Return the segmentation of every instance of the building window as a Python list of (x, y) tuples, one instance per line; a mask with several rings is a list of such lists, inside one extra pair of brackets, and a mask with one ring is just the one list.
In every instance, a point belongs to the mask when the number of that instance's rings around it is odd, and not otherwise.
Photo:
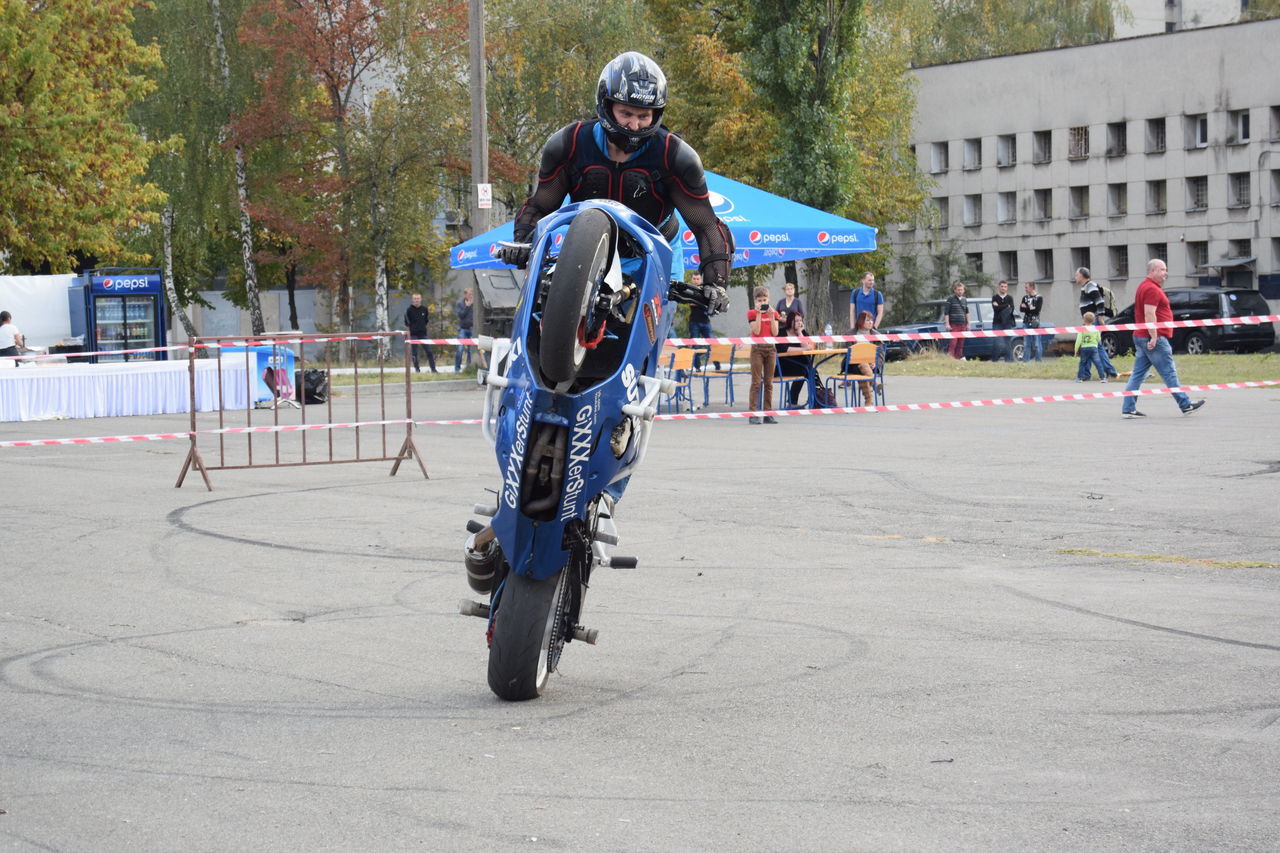
[(963, 224), (966, 226), (976, 226), (982, 224), (982, 197), (980, 194), (964, 195), (963, 216)]
[(1155, 243), (1147, 245), (1147, 255), (1149, 260), (1158, 259), (1168, 264), (1168, 243)]
[(1227, 144), (1243, 144), (1249, 142), (1251, 137), (1250, 130), (1250, 113), (1249, 109), (1229, 111), (1228, 116), (1229, 131), (1228, 131)]
[(1038, 189), (1033, 191), (1033, 210), (1032, 217), (1033, 221), (1042, 221), (1052, 219), (1052, 189)]
[(1229, 246), (1228, 253), (1230, 258), (1248, 258), (1253, 256), (1251, 239), (1237, 239), (1229, 241), (1228, 246)]
[(1270, 108), (1271, 122), (1271, 130), (1270, 135), (1272, 140), (1280, 140), (1280, 106), (1274, 106)]
[(1047, 282), (1053, 280), (1053, 253), (1051, 249), (1037, 249), (1035, 252), (1035, 258), (1038, 281)]
[(1001, 224), (1016, 223), (1016, 193), (1012, 191), (1006, 192), (999, 192), (996, 198), (997, 210), (997, 223)]
[(999, 251), (1000, 272), (1001, 277), (1009, 281), (1017, 281), (1019, 277), (1018, 270), (1017, 251)]
[(1250, 206), (1251, 201), (1250, 172), (1240, 172), (1228, 174), (1228, 208), (1242, 208)]
[[(1271, 206), (1280, 206), (1280, 169), (1273, 169), (1271, 172)], [(1278, 266), (1280, 266), (1280, 258), (1277, 258)]]
[(1188, 263), (1188, 270), (1190, 274), (1199, 271), (1208, 264), (1208, 245), (1207, 241), (1187, 241)]
[(1050, 163), (1052, 156), (1051, 144), (1052, 140), (1052, 133), (1049, 129), (1042, 131), (1035, 131), (1033, 134), (1033, 141), (1032, 162), (1036, 164)]
[(1075, 247), (1071, 249), (1071, 258), (1072, 268), (1070, 272), (1073, 274), (1076, 269), (1092, 267), (1091, 258), (1091, 252), (1089, 247)]
[(938, 228), (945, 229), (949, 227), (949, 199), (946, 197), (937, 197), (933, 199), (937, 212), (937, 220)]
[(1084, 159), (1089, 156), (1089, 129), (1087, 125), (1068, 128), (1068, 159), (1075, 160)]
[(1089, 186), (1072, 186), (1069, 191), (1069, 217), (1072, 219), (1083, 219), (1089, 216)]
[(1147, 181), (1147, 214), (1162, 214), (1167, 212), (1166, 180)]
[(981, 138), (972, 138), (964, 140), (963, 157), (963, 169), (968, 170), (973, 170), (980, 169), (982, 165), (981, 146)]
[(982, 253), (965, 253), (966, 264), (969, 269), (977, 273), (983, 272), (983, 257)]
[(1187, 211), (1200, 211), (1207, 210), (1208, 204), (1208, 176), (1193, 176), (1186, 179), (1187, 199)]
[(1016, 136), (1012, 134), (997, 136), (996, 161), (997, 167), (1006, 167), (1013, 166), (1016, 162), (1017, 155)]
[(1203, 148), (1207, 147), (1209, 142), (1208, 133), (1208, 120), (1207, 115), (1202, 113), (1185, 116), (1186, 126), (1186, 148), (1191, 149)]
[(944, 173), (948, 171), (949, 167), (949, 158), (948, 143), (944, 142), (937, 142), (932, 144), (931, 151), (931, 162), (930, 171), (934, 174)]
[(1114, 183), (1108, 185), (1108, 216), (1123, 216), (1127, 214), (1127, 183)]
[(1129, 275), (1129, 266), (1128, 247), (1123, 245), (1117, 246), (1110, 246), (1108, 250), (1109, 262), (1110, 268), (1109, 277), (1113, 279), (1126, 279)]
[(1146, 152), (1150, 154), (1163, 153), (1167, 148), (1166, 133), (1166, 119), (1162, 118), (1150, 119), (1146, 121)]
[(1108, 123), (1107, 130), (1108, 136), (1106, 154), (1109, 158), (1127, 155), (1127, 123), (1123, 122)]

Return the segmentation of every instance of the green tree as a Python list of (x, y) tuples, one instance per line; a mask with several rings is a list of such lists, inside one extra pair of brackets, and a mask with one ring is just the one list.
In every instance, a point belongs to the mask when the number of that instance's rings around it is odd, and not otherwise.
[(162, 145), (147, 141), (127, 119), (129, 105), (145, 96), (153, 85), (145, 75), (159, 66), (158, 50), (136, 44), (130, 29), (137, 0), (5, 0), (0, 6), (0, 134), (0, 267), (48, 267), (56, 272), (73, 268), (77, 254), (116, 263), (140, 263), (149, 259), (126, 250), (124, 239), (129, 231), (157, 222), (164, 195), (156, 186), (142, 179), (148, 160)]
[(911, 36), (915, 65), (926, 65), (1100, 42), (1114, 38), (1115, 21), (1130, 15), (1124, 0), (885, 0), (902, 14)]
[(1259, 20), (1280, 17), (1280, 0), (1249, 0), (1247, 7), (1241, 15), (1241, 20)]
[[(856, 170), (853, 144), (846, 130), (850, 103), (848, 81), (854, 72), (856, 46), (864, 24), (861, 0), (761, 0), (753, 5), (749, 20), (747, 62), (750, 76), (776, 124), (771, 189), (789, 198), (826, 211), (844, 211), (852, 197)], [(801, 262), (799, 287), (808, 294), (809, 325), (816, 329), (833, 318), (829, 259)]]
[[(528, 195), (542, 145), (553, 132), (573, 120), (591, 118), (595, 113), (595, 90), (600, 69), (617, 54), (630, 49), (653, 54), (655, 43), (642, 6), (636, 3), (584, 3), (571, 0), (491, 0), (487, 3), (486, 30), (489, 43), (486, 55), (487, 102), (490, 113), (490, 158), (495, 200), (516, 211)], [(464, 87), (459, 96), (468, 97)]]
[[(251, 67), (238, 54), (235, 39), (223, 47), (232, 51), (233, 86), (229, 90), (219, 68), (214, 10), (210, 0), (169, 0), (140, 10), (133, 30), (139, 43), (155, 45), (160, 51), (164, 67), (156, 76), (156, 90), (133, 107), (132, 116), (148, 138), (174, 140), (167, 151), (151, 159), (147, 176), (169, 196), (161, 228), (137, 231), (132, 244), (141, 252), (169, 258), (164, 265), (173, 285), (172, 310), (192, 334), (184, 307), (199, 300), (199, 289), (208, 286), (218, 274), (229, 271), (227, 295), (234, 303), (248, 306), (239, 225), (240, 213), (233, 181), (235, 172), (232, 152), (224, 145), (226, 126), (237, 102), (246, 96), (251, 80)], [(238, 19), (241, 5), (235, 0), (220, 0), (220, 8), (229, 23)], [(234, 24), (224, 24), (224, 28), (234, 32)]]

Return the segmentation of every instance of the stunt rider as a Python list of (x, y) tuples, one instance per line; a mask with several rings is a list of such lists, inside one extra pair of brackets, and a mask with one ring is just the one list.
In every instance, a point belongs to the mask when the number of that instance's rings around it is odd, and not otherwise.
[(529, 259), (529, 241), (538, 220), (557, 209), (567, 194), (573, 203), (591, 199), (611, 199), (623, 203), (652, 223), (672, 243), (676, 243), (678, 211), (694, 234), (699, 248), (703, 286), (673, 284), (670, 296), (677, 301), (704, 304), (712, 315), (728, 308), (727, 286), (733, 251), (732, 235), (712, 209), (701, 160), (694, 149), (659, 123), (667, 101), (667, 79), (657, 64), (645, 55), (633, 51), (620, 54), (603, 68), (597, 85), (597, 119), (573, 122), (552, 134), (543, 147), (536, 184), (515, 218), (514, 239), (518, 246), (504, 245), (498, 255), (504, 262), (523, 269)]

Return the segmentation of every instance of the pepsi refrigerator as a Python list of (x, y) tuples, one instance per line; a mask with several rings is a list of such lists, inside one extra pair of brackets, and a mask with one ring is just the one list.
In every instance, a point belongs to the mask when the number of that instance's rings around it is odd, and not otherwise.
[(78, 277), (72, 285), (69, 294), (72, 335), (83, 336), (86, 351), (105, 353), (94, 357), (93, 361), (106, 362), (166, 359), (167, 352), (124, 352), (130, 350), (144, 350), (166, 346), (165, 302), (160, 270), (147, 268), (98, 268), (89, 270)]

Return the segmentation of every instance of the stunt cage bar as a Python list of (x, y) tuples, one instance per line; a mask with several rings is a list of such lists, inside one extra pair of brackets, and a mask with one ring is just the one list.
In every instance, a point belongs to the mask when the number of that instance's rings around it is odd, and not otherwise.
[[(410, 349), (403, 346), (404, 436), (396, 453), (389, 453), (389, 429), (400, 425), (397, 421), (377, 425), (380, 442), (374, 456), (364, 453), (361, 431), (372, 427), (354, 425), (354, 450), (345, 455), (335, 445), (335, 430), (326, 428), (326, 445), (318, 459), (308, 443), (306, 385), (308, 365), (303, 343), (323, 343), (322, 371), (325, 379), (324, 424), (334, 424), (334, 395), (330, 384), (335, 366), (333, 343), (350, 341), (350, 336), (291, 333), (252, 337), (238, 336), (201, 337), (191, 340), (189, 354), (190, 404), (190, 447), (174, 488), (181, 488), (190, 469), (199, 470), (208, 491), (213, 491), (209, 471), (367, 462), (394, 462), (388, 476), (394, 476), (405, 459), (415, 459), (425, 478), (430, 478), (414, 437)], [(349, 346), (354, 423), (361, 421), (362, 389), (376, 383), (376, 405), (380, 421), (389, 421), (388, 385), (401, 385), (399, 377), (388, 382), (388, 367), (399, 375), (399, 369), (385, 356), (393, 340), (406, 338), (405, 333), (396, 331), (361, 336), (377, 343), (377, 367), (361, 369), (359, 346)], [(243, 350), (244, 359), (245, 426), (244, 462), (234, 462), (228, 458), (227, 435), (228, 420), (227, 391), (223, 382), (223, 354), (226, 349)], [(206, 350), (217, 363), (217, 464), (207, 462), (198, 445), (196, 360)], [(300, 432), (300, 458), (289, 459), (282, 452), (280, 426), (282, 410), (298, 412)], [(270, 411), (271, 446), (264, 459), (260, 451), (255, 457), (254, 426), (255, 412)], [(254, 355), (269, 350), (268, 366), (259, 377)], [(271, 396), (261, 400), (260, 377)], [(371, 384), (360, 382), (372, 370), (376, 377)], [(296, 370), (289, 370), (286, 354), (292, 355)]]

